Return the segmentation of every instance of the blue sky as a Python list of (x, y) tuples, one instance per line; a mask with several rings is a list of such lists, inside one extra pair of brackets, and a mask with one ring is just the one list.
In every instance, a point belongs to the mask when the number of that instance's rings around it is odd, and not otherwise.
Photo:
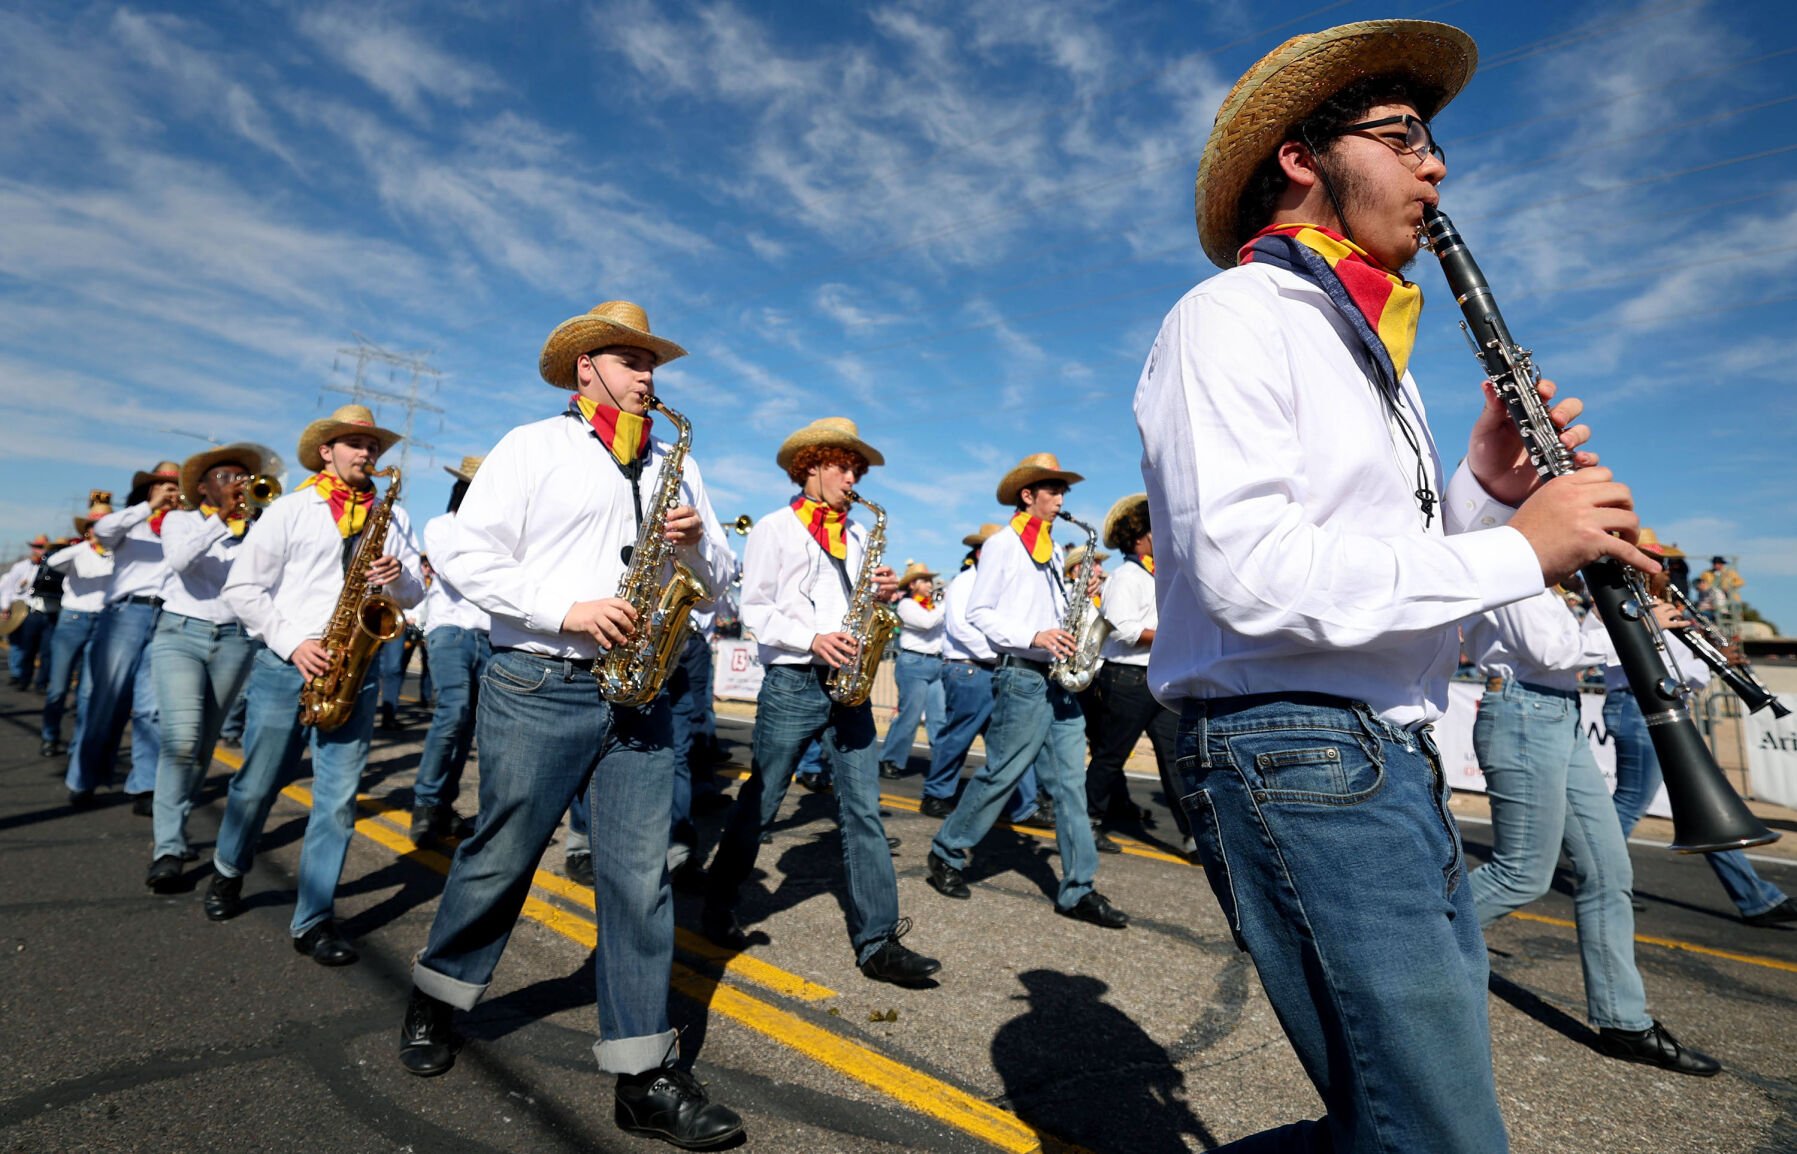
[[(431, 4), (5, 5), (0, 14), (0, 397), (0, 543), (63, 527), (90, 487), (125, 488), (130, 471), (204, 447), (167, 429), (270, 443), (289, 457), (303, 424), (336, 405), (351, 334), (427, 359), (444, 374), (419, 425), (406, 502), (421, 519), (444, 507), (447, 465), (565, 403), (534, 371), (543, 336), (559, 321), (613, 296), (633, 299), (693, 354), (657, 375), (668, 402), (687, 413), (720, 516), (763, 515), (789, 492), (771, 457), (786, 432), (819, 415), (850, 415), (889, 461), (864, 487), (892, 513), (890, 557), (952, 566), (961, 534), (997, 515), (996, 479), (1025, 452), (1050, 451), (1087, 477), (1068, 507), (1091, 520), (1140, 482), (1130, 396), (1159, 319), (1188, 286), (1213, 272), (1194, 236), (1191, 179), (1217, 104), (1236, 75), (1287, 35), (1361, 18), (1422, 15), (1460, 24), (1480, 42), (1481, 72), (1436, 124), (1451, 167), (1443, 197), (1491, 278), (1513, 329), (1547, 372), (1590, 401), (1598, 448), (1635, 489), (1650, 524), (1694, 554), (1738, 553), (1750, 601), (1797, 633), (1797, 414), (1791, 310), (1797, 302), (1797, 38), (1772, 0), (1143, 3), (914, 2), (505, 4), (453, 0)], [(1461, 447), (1478, 405), (1477, 373), (1436, 269), (1418, 265), (1428, 301), (1414, 367), (1443, 447)]]

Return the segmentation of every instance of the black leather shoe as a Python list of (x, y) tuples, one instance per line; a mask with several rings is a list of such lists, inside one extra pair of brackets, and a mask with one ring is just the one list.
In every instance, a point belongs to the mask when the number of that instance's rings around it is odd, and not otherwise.
[(955, 804), (953, 798), (941, 798), (930, 796), (924, 796), (920, 805), (920, 812), (923, 816), (933, 818), (946, 818), (954, 812)]
[(1095, 847), (1099, 853), (1114, 854), (1122, 854), (1122, 847), (1120, 843), (1109, 837), (1104, 831), (1094, 828), (1093, 833)]
[(1125, 928), (1129, 921), (1128, 915), (1111, 904), (1105, 897), (1094, 890), (1089, 892), (1070, 908), (1057, 908), (1057, 913), (1104, 928)]
[(327, 919), (292, 940), (296, 952), (308, 955), (318, 964), (331, 967), (350, 965), (359, 960), (359, 954), (349, 942), (340, 935), (333, 920)]
[(890, 852), (895, 853), (902, 843), (902, 838), (890, 835), (886, 835), (886, 842)]
[(619, 1128), (627, 1132), (655, 1137), (685, 1149), (709, 1149), (734, 1139), (743, 1131), (742, 1120), (732, 1109), (710, 1101), (702, 1085), (690, 1072), (666, 1066), (640, 1074), (617, 1076), (614, 1118)]
[(578, 851), (566, 856), (564, 872), (568, 879), (580, 885), (590, 888), (594, 887), (594, 877), (590, 852)]
[(455, 1040), (450, 1028), (453, 1007), (413, 987), (401, 1028), (399, 1057), (401, 1063), (408, 1072), (421, 1077), (436, 1076), (449, 1070), (455, 1063)]
[(799, 774), (794, 778), (803, 788), (810, 792), (833, 792), (833, 786), (830, 780), (826, 778), (821, 774)]
[(180, 888), (182, 869), (181, 858), (175, 855), (165, 855), (155, 858), (146, 875), (146, 885), (154, 892), (160, 894), (172, 893)]
[(40, 757), (47, 758), (52, 758), (58, 755), (59, 751), (58, 747), (59, 743), (53, 740), (43, 740), (40, 745)]
[(203, 911), (209, 920), (220, 922), (232, 919), (243, 911), (244, 905), (241, 895), (243, 877), (227, 877), (221, 874), (214, 874), (203, 900)]
[(435, 806), (415, 806), (412, 811), (409, 832), (409, 839), (415, 846), (424, 847), (433, 844), (436, 839), (436, 813)]
[(1707, 1055), (1683, 1045), (1656, 1019), (1649, 1029), (1641, 1031), (1627, 1031), (1611, 1028), (1600, 1028), (1598, 1048), (1604, 1055), (1623, 1060), (1656, 1066), (1674, 1072), (1703, 1077), (1715, 1075), (1721, 1068), (1720, 1063)]
[(397, 717), (395, 707), (390, 704), (382, 704), (379, 708), (379, 727), (384, 731), (396, 731), (402, 727)]
[(928, 856), (928, 868), (927, 881), (930, 886), (946, 897), (961, 900), (969, 899), (972, 893), (964, 880), (961, 871), (932, 851)]
[(1055, 821), (1052, 813), (1045, 808), (1040, 807), (1025, 818), (1013, 820), (1010, 824), (1016, 827), (1050, 830), (1055, 829)]
[(132, 806), (132, 813), (137, 816), (146, 817), (153, 817), (154, 811), (154, 793), (146, 792), (135, 795)]
[(89, 789), (68, 790), (68, 804), (71, 808), (80, 809), (92, 807), (96, 802), (94, 791)]
[(901, 918), (892, 933), (876, 952), (860, 965), (861, 972), (870, 979), (907, 987), (920, 985), (941, 969), (940, 961), (919, 954), (902, 945), (899, 939), (909, 931), (911, 924), (909, 918)]
[(704, 890), (706, 875), (704, 868), (697, 854), (692, 854), (677, 867), (670, 872), (671, 885), (676, 891), (691, 894), (701, 894)]
[(434, 828), (439, 837), (454, 837), (458, 839), (466, 839), (474, 834), (475, 822), (473, 818), (460, 816), (451, 804), (443, 803), (436, 806), (435, 823)]
[(903, 777), (903, 770), (899, 765), (890, 761), (882, 760), (879, 764), (879, 776), (884, 779), (895, 780)]
[(731, 910), (720, 910), (707, 906), (701, 912), (701, 934), (713, 944), (723, 948), (739, 952), (746, 950), (753, 944)]
[(1754, 915), (1743, 916), (1742, 920), (1748, 925), (1763, 928), (1775, 927), (1797, 922), (1797, 900), (1788, 897), (1770, 909)]

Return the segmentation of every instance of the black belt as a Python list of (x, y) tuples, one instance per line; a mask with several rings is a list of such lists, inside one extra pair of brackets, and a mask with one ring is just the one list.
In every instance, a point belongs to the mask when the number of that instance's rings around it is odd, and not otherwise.
[(1007, 654), (1000, 657), (996, 664), (998, 668), (1011, 667), (1017, 667), (1029, 669), (1045, 677), (1049, 676), (1050, 670), (1050, 663), (1014, 655)]
[(997, 663), (972, 659), (955, 659), (943, 658), (945, 664), (957, 664), (973, 666), (990, 671), (996, 669)]
[(154, 607), (161, 607), (164, 603), (164, 599), (158, 596), (135, 594), (119, 599), (127, 603), (148, 605)]
[(1491, 675), (1486, 678), (1484, 687), (1486, 692), (1500, 695), (1507, 684), (1515, 685), (1536, 694), (1576, 700), (1579, 695), (1578, 691), (1540, 685), (1518, 680), (1510, 681), (1499, 675)]

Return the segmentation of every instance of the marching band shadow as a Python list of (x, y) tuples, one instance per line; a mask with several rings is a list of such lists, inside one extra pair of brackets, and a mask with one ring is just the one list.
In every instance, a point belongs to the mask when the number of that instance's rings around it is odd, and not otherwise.
[(1581, 1045), (1596, 1049), (1598, 1034), (1584, 1023), (1549, 1003), (1532, 991), (1494, 971), (1489, 975), (1488, 988), (1493, 995), (1539, 1024)]
[(999, 1028), (991, 1042), (992, 1062), (1005, 1087), (1004, 1103), (1045, 1139), (1045, 1148), (1057, 1141), (1096, 1151), (1160, 1154), (1187, 1151), (1186, 1136), (1194, 1137), (1206, 1150), (1219, 1144), (1184, 1099), (1185, 1078), (1168, 1053), (1126, 1014), (1102, 1000), (1109, 987), (1098, 978), (1037, 969), (1019, 973), (1026, 1010)]

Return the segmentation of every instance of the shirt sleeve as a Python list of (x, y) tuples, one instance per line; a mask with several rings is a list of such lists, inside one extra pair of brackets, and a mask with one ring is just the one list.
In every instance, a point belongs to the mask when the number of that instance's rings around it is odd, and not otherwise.
[(574, 598), (545, 596), (518, 559), (529, 494), (536, 491), (526, 441), (526, 429), (509, 432), (485, 459), (462, 502), (449, 533), (449, 551), (440, 563), (433, 555), (433, 566), (441, 571), (462, 596), (493, 616), (505, 617), (531, 632), (557, 636), (575, 602)]
[(230, 535), (228, 527), (215, 515), (205, 516), (197, 512), (175, 511), (167, 515), (163, 522), (162, 539), (165, 561), (173, 572), (185, 573), (207, 554), (214, 544), (223, 540)]
[(691, 549), (682, 551), (690, 554), (686, 559), (696, 575), (706, 584), (714, 599), (728, 587), (736, 574), (736, 558), (728, 543), (724, 530), (710, 501), (696, 460), (688, 455), (683, 467), (683, 489), (686, 499), (699, 513), (703, 527), (702, 539)]
[(290, 660), (292, 652), (307, 636), (306, 631), (283, 618), (276, 608), (273, 595), (285, 566), (293, 512), (301, 503), (297, 501), (276, 501), (255, 523), (236, 552), (220, 597), (253, 636), (260, 637), (275, 654), (284, 660)]
[(1136, 566), (1127, 561), (1124, 566), (1105, 583), (1100, 613), (1112, 624), (1114, 637), (1127, 646), (1137, 646), (1144, 630), (1154, 628), (1157, 620), (1152, 579), (1142, 570), (1140, 580), (1129, 571)]
[[(1023, 577), (1022, 567), (1028, 557), (1016, 535), (1009, 532), (992, 537), (983, 549), (965, 614), (967, 621), (992, 642), (1009, 649), (1025, 650), (1033, 647), (1035, 630), (1019, 637), (1019, 631), (1025, 627), (1009, 620), (1001, 610), (1007, 591)], [(1052, 563), (1058, 565), (1060, 560), (1057, 554)]]
[(945, 611), (945, 605), (939, 604), (933, 609), (926, 609), (913, 598), (904, 596), (894, 607), (901, 621), (906, 628), (919, 632), (927, 631), (942, 623)]
[(73, 572), (78, 554), (84, 550), (85, 542), (63, 548), (47, 556), (44, 563), (48, 567), (60, 573), (69, 574)]
[(1491, 610), (1489, 616), (1506, 649), (1527, 657), (1544, 669), (1569, 672), (1607, 663), (1606, 647), (1600, 640), (1608, 641), (1601, 630), (1595, 635), (1588, 633), (1558, 593), (1552, 590), (1546, 590), (1537, 596)]
[(145, 501), (110, 513), (102, 517), (91, 526), (97, 541), (105, 548), (116, 550), (133, 529), (149, 520), (152, 513), (149, 503)]
[(1449, 536), (1371, 534), (1341, 516), (1328, 520), (1307, 504), (1318, 499), (1306, 491), (1307, 459), (1316, 446), (1302, 443), (1290, 352), (1281, 345), (1277, 320), (1263, 303), (1250, 297), (1197, 295), (1184, 301), (1168, 318), (1157, 346), (1146, 408), (1138, 416), (1145, 438), (1144, 473), (1154, 474), (1167, 502), (1168, 522), (1190, 529), (1167, 537), (1180, 574), (1212, 617), (1246, 637), (1287, 637), (1323, 649), (1380, 648), (1447, 627), (1471, 615), (1533, 594), (1543, 588), (1539, 565), (1525, 539), (1507, 526)]
[(403, 608), (413, 608), (422, 600), (425, 590), (419, 553), (411, 531), (409, 516), (402, 507), (395, 506), (384, 547), (385, 554), (397, 557), (401, 563), (401, 577), (385, 590)]
[(780, 526), (766, 517), (755, 524), (748, 537), (743, 563), (740, 609), (743, 624), (754, 636), (758, 643), (796, 653), (808, 653), (818, 632), (811, 616), (798, 617), (799, 606), (810, 607), (799, 589), (800, 573), (783, 573), (787, 560), (795, 555), (793, 549), (782, 549)]

